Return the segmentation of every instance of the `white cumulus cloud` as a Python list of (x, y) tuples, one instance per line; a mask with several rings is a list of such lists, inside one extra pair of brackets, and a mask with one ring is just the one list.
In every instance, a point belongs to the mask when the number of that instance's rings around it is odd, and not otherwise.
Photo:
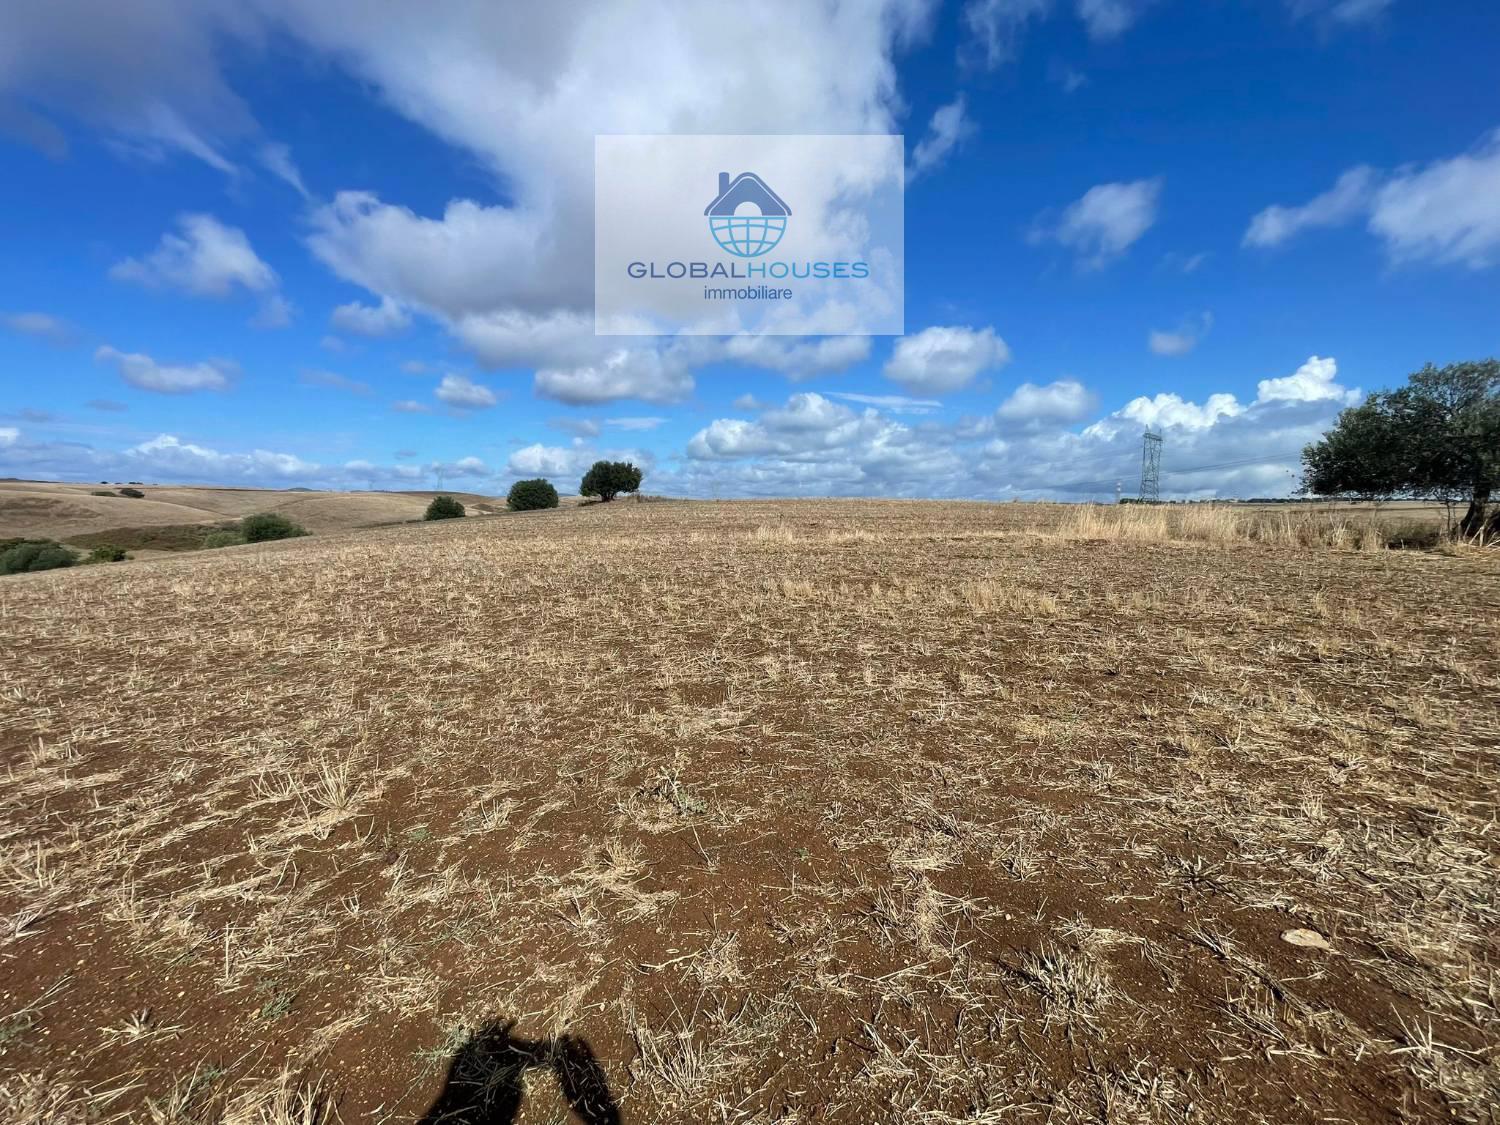
[(770, 454), (789, 456), (849, 447), (867, 440), (873, 431), (890, 425), (873, 409), (857, 412), (814, 392), (792, 394), (782, 407), (769, 409), (755, 422), (719, 418), (693, 436), (688, 445), (688, 456), (698, 459), (734, 459)]
[[(77, 1), (0, 6), (0, 96), (21, 95), (43, 115), (63, 114), (97, 126), (154, 157), (183, 151), (239, 178), (238, 160), (255, 161), (301, 194), (309, 190), (288, 148), (267, 137), (234, 87), (235, 73), (227, 62), (274, 40), (368, 88), (389, 109), (470, 157), (491, 184), (421, 209), (347, 183), (310, 208), (307, 243), (315, 258), (340, 278), (440, 324), (488, 367), (523, 362), (548, 370), (537, 391), (548, 396), (596, 386), (607, 363), (592, 336), (593, 137), (610, 133), (888, 133), (901, 131), (906, 104), (898, 87), (897, 60), (932, 27), (935, 0), (762, 0), (750, 5), (705, 4), (698, 0), (659, 0), (651, 5), (467, 3), (374, 4), (359, 0), (154, 0), (146, 6)], [(171, 235), (160, 253), (122, 263), (122, 276), (205, 291), (271, 286), (244, 253), (237, 268), (203, 266), (190, 230)], [(691, 392), (683, 369), (651, 390), (659, 401)]]
[(293, 188), (305, 199), (311, 198), (300, 172), (291, 155), (289, 147), (284, 144), (271, 142), (263, 145), (258, 155), (263, 166), (274, 175)]
[(1210, 395), (1202, 405), (1189, 401), (1174, 393), (1159, 393), (1153, 396), (1137, 396), (1117, 412), (1117, 417), (1133, 421), (1148, 429), (1169, 427), (1192, 430), (1205, 429), (1212, 426), (1220, 419), (1241, 414), (1244, 408), (1232, 393), (1217, 393)]
[(933, 113), (926, 132), (913, 149), (907, 176), (909, 182), (938, 167), (969, 137), (975, 132), (975, 126), (967, 111), (966, 99), (961, 94), (953, 101), (942, 106)]
[(249, 323), (254, 327), (269, 329), (285, 327), (291, 323), (295, 314), (295, 306), (280, 293), (271, 293), (263, 298), (259, 310)]
[[(1362, 396), (1360, 391), (1339, 385), (1336, 381), (1338, 371), (1335, 359), (1312, 356), (1289, 376), (1259, 380), (1255, 400), (1248, 404), (1241, 403), (1235, 395), (1228, 393), (1213, 393), (1200, 405), (1172, 393), (1136, 397), (1116, 412), (1113, 418), (1130, 420), (1151, 429), (1172, 428), (1189, 431), (1210, 429), (1225, 420), (1285, 405), (1315, 404), (1325, 413), (1356, 403)], [(1111, 428), (1111, 422), (1107, 419), (1095, 425)]]
[(493, 391), (481, 384), (476, 383), (467, 377), (459, 374), (444, 375), (435, 392), (435, 396), (446, 405), (459, 409), (480, 409), (495, 406), (498, 400)]
[(1148, 348), (1156, 355), (1167, 357), (1180, 357), (1192, 351), (1212, 327), (1213, 319), (1211, 313), (1205, 312), (1195, 319), (1188, 320), (1174, 330), (1152, 330), (1148, 336)]
[(539, 396), (574, 405), (598, 404), (624, 399), (635, 399), (656, 403), (680, 402), (693, 393), (695, 381), (683, 362), (669, 355), (648, 348), (633, 347), (616, 349), (598, 360), (572, 367), (542, 368), (535, 373), (534, 389)]
[(1041, 387), (1028, 382), (1020, 384), (996, 411), (997, 418), (1009, 422), (1037, 422), (1070, 423), (1085, 419), (1098, 405), (1097, 396), (1080, 382), (1073, 379), (1062, 379)]
[(1338, 371), (1336, 362), (1332, 357), (1322, 358), (1313, 355), (1290, 376), (1261, 380), (1258, 384), (1257, 402), (1313, 402), (1334, 401), (1344, 405), (1352, 405), (1361, 397), (1358, 390), (1351, 391), (1335, 383)]
[(227, 361), (215, 359), (191, 364), (164, 364), (143, 353), (123, 353), (108, 345), (97, 348), (94, 360), (113, 364), (125, 382), (139, 389), (160, 393), (181, 394), (207, 390), (220, 391), (227, 390), (236, 367)]
[(962, 11), (962, 21), (969, 38), (964, 54), (977, 59), (985, 67), (992, 69), (1013, 59), (1018, 52), (1020, 40), (1028, 24), (1046, 17), (1052, 6), (1052, 0), (968, 0)]
[(142, 258), (125, 258), (110, 269), (112, 279), (179, 289), (194, 295), (224, 297), (238, 287), (257, 293), (273, 290), (277, 284), (277, 275), (255, 252), (243, 230), (225, 225), (211, 215), (190, 213), (178, 216), (179, 233), (165, 232), (155, 250)]
[(963, 326), (932, 326), (914, 335), (899, 338), (884, 369), (884, 374), (910, 391), (921, 394), (937, 394), (961, 390), (982, 373), (1002, 367), (1011, 360), (1010, 349), (991, 327), (979, 329)]
[(506, 474), (515, 477), (544, 477), (555, 480), (565, 480), (569, 491), (595, 461), (602, 459), (631, 462), (649, 473), (655, 463), (654, 457), (647, 451), (635, 449), (599, 449), (585, 444), (566, 447), (535, 443), (512, 452), (507, 461)]
[(223, 154), (221, 141), (249, 133), (254, 124), (248, 109), (221, 72), (214, 41), (221, 36), (245, 37), (258, 34), (258, 20), (240, 5), (171, 0), (125, 6), (103, 1), (92, 3), (0, 4), (0, 96), (24, 94), (41, 110), (33, 120), (33, 132), (43, 138), (56, 127), (41, 113), (71, 116), (128, 138), (149, 154), (165, 149), (185, 152), (226, 173), (234, 173), (234, 166)]
[(1090, 38), (1102, 41), (1117, 38), (1138, 20), (1150, 0), (1077, 0), (1077, 10), (1079, 17), (1084, 23)]
[(372, 393), (372, 387), (364, 382), (347, 377), (338, 373), (321, 369), (304, 369), (299, 376), (300, 382), (306, 385), (338, 390), (359, 395), (368, 395)]
[(1388, 255), (1396, 262), (1421, 261), (1463, 265), (1476, 270), (1500, 263), (1500, 128), (1488, 135), (1473, 151), (1417, 169), (1403, 169), (1388, 180), (1373, 198), (1368, 228), (1384, 241)]
[(30, 311), (0, 314), (0, 325), (14, 332), (39, 338), (59, 346), (70, 344), (77, 338), (77, 329), (63, 318), (42, 312)]
[(1094, 186), (1054, 218), (1042, 217), (1034, 226), (1029, 239), (1035, 243), (1053, 241), (1075, 252), (1080, 269), (1100, 269), (1120, 257), (1156, 223), (1164, 180), (1157, 177), (1138, 181), (1109, 183)]
[(209, 483), (218, 481), (244, 479), (267, 479), (304, 477), (319, 472), (320, 466), (291, 454), (256, 449), (248, 453), (225, 453), (181, 440), (173, 435), (163, 434), (125, 450), (125, 460), (141, 467), (141, 476), (166, 476)]
[(1376, 175), (1373, 169), (1360, 165), (1343, 173), (1333, 187), (1300, 206), (1271, 205), (1255, 215), (1243, 237), (1243, 245), (1255, 247), (1275, 247), (1307, 229), (1337, 225), (1350, 221), (1368, 208)]
[(709, 339), (682, 342), (678, 347), (686, 358), (703, 364), (719, 359), (779, 372), (794, 382), (840, 372), (869, 357), (871, 339), (867, 336), (836, 336), (797, 341), (793, 338), (770, 336), (736, 336), (720, 341)]
[(1171, 391), (1141, 396), (1084, 426), (1099, 408), (1095, 395), (1076, 378), (1018, 387), (991, 414), (950, 424), (926, 419), (909, 425), (874, 405), (855, 411), (824, 395), (798, 394), (754, 420), (718, 417), (689, 440), (682, 465), (656, 474), (653, 490), (690, 495), (852, 495), (986, 497), (1112, 498), (1117, 480), (1132, 494), (1139, 475), (1142, 431), (1148, 427), (1164, 435), (1163, 492), (1172, 497), (1285, 496), (1295, 488), (1300, 448), (1318, 437), (1361, 392), (1339, 384), (1334, 360), (1313, 356), (1290, 375), (1263, 379), (1248, 403), (1227, 390), (1195, 402)]
[(369, 306), (356, 301), (335, 307), (330, 317), (330, 323), (341, 331), (372, 338), (387, 336), (403, 330), (410, 325), (410, 317), (397, 303), (389, 298), (383, 298), (378, 306)]
[(558, 446), (547, 446), (539, 442), (513, 451), (508, 460), (507, 467), (510, 473), (523, 477), (532, 476), (550, 477), (571, 474), (579, 467), (580, 461), (573, 448)]
[(1274, 247), (1309, 229), (1342, 225), (1364, 218), (1368, 230), (1382, 242), (1387, 256), (1394, 264), (1423, 263), (1485, 269), (1500, 264), (1500, 128), (1482, 138), (1471, 151), (1421, 166), (1407, 166), (1386, 175), (1363, 165), (1342, 173), (1332, 188), (1300, 206), (1273, 205), (1255, 215), (1242, 240), (1250, 247)]

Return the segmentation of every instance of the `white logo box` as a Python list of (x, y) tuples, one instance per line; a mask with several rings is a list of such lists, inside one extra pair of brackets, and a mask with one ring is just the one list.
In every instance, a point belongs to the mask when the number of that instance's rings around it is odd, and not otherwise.
[(904, 330), (904, 143), (899, 135), (600, 135), (595, 138), (595, 329), (597, 335), (901, 335)]

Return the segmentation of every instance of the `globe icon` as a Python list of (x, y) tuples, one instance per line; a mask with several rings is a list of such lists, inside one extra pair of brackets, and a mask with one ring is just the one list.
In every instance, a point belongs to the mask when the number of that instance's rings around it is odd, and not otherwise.
[(726, 172), (719, 172), (718, 193), (705, 210), (712, 236), (722, 249), (735, 256), (743, 258), (757, 257), (771, 251), (783, 238), (791, 209), (755, 172), (744, 172), (733, 178)]
[(786, 229), (786, 216), (777, 216), (710, 216), (710, 230), (717, 244), (729, 253), (742, 258), (753, 258), (767, 253), (779, 243)]

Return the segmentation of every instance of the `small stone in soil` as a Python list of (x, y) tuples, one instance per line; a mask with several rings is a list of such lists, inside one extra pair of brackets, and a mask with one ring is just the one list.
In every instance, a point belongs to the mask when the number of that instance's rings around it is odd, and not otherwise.
[(1295, 928), (1284, 931), (1281, 935), (1281, 939), (1285, 942), (1298, 947), (1325, 950), (1330, 950), (1331, 946), (1326, 937), (1317, 931), (1303, 928)]

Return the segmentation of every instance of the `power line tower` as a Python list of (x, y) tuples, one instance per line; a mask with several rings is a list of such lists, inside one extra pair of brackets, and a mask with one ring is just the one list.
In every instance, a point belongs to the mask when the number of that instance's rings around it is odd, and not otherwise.
[(1160, 465), (1163, 437), (1148, 430), (1143, 435), (1142, 465), (1140, 488), (1140, 503), (1159, 503), (1160, 499)]

